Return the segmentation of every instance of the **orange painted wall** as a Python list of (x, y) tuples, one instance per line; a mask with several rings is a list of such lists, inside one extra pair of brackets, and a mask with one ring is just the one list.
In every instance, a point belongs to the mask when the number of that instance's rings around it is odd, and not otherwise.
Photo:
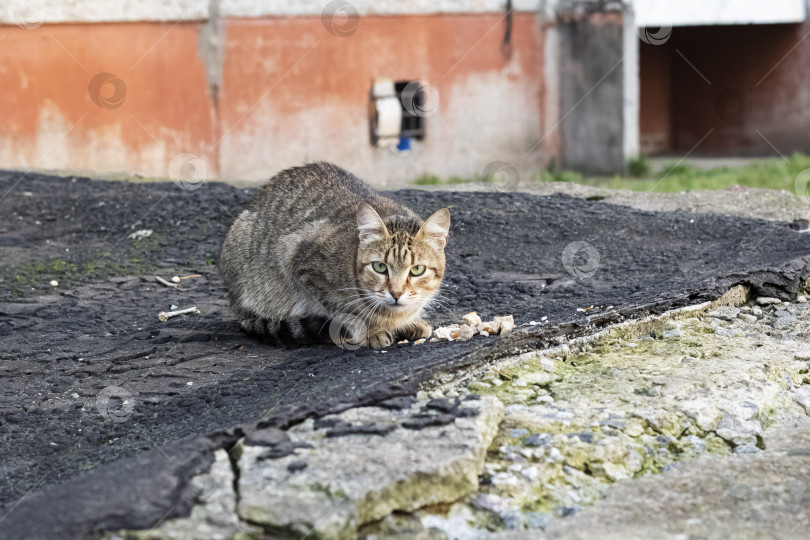
[[(193, 152), (205, 157), (215, 168), (217, 161), (210, 148), (214, 133), (214, 118), (201, 60), (197, 51), (199, 24), (128, 23), (124, 24), (74, 24), (44, 25), (34, 30), (8, 26), (0, 28), (0, 116), (0, 166), (130, 171), (165, 176), (168, 160), (178, 152)], [(105, 72), (115, 75), (125, 86), (119, 105), (107, 102), (107, 108), (98, 105), (90, 98), (89, 85), (94, 76)], [(113, 84), (105, 84), (100, 89), (101, 98), (117, 98)]]
[[(208, 176), (259, 181), (281, 168), (314, 159), (328, 159), (356, 169), (378, 183), (415, 178), (425, 171), (442, 175), (480, 173), (486, 163), (499, 159), (530, 168), (548, 158), (554, 134), (536, 146), (543, 133), (546, 85), (543, 79), (544, 33), (533, 13), (515, 14), (511, 59), (500, 51), (505, 25), (502, 13), (465, 15), (364, 16), (352, 36), (338, 37), (328, 32), (319, 16), (224, 20), (222, 81), (206, 81), (206, 61), (200, 56), (201, 23), (55, 24), (31, 30), (9, 26), (0, 27), (0, 167), (61, 168), (132, 172), (167, 177), (170, 160), (182, 151), (199, 155), (208, 166)], [(369, 91), (373, 77), (427, 80), (439, 90), (441, 105), (437, 116), (428, 118), (428, 137), (406, 157), (370, 147), (368, 132)], [(127, 87), (119, 106), (98, 106), (87, 91), (91, 80), (100, 73), (111, 73)], [(100, 98), (117, 100), (112, 83), (101, 86)], [(221, 82), (217, 100), (209, 93), (209, 82)]]
[[(543, 81), (543, 31), (538, 27), (534, 14), (518, 14), (514, 20), (512, 58), (505, 57), (501, 49), (505, 25), (502, 14), (361, 17), (357, 31), (343, 38), (326, 32), (319, 17), (227, 20), (222, 112), (223, 140), (222, 168), (224, 176), (243, 178), (255, 171), (268, 171), (312, 159), (328, 159), (373, 177), (376, 183), (415, 178), (423, 173), (450, 174), (476, 174), (491, 160), (522, 161), (514, 166), (536, 165), (543, 148), (528, 156), (523, 155), (541, 136)], [(407, 160), (386, 150), (372, 150), (369, 145), (368, 126), (369, 91), (374, 77), (427, 81), (439, 91), (440, 113), (427, 119), (428, 131), (426, 142), (417, 144)]]

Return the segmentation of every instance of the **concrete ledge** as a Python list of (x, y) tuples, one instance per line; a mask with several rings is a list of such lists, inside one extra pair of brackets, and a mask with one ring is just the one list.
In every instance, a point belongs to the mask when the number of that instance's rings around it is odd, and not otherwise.
[[(345, 3), (339, 0), (335, 5), (344, 4), (348, 5), (346, 13), (362, 15), (372, 14), (381, 15), (450, 13), (471, 13), (504, 12), (506, 5), (505, 0), (412, 0), (405, 2), (398, 0), (353, 0)], [(319, 0), (281, 0), (271, 3), (254, 0), (222, 0), (221, 6), (222, 14), (227, 16), (242, 17), (305, 15), (320, 15), (331, 2)], [(536, 11), (548, 2), (541, 0), (513, 0), (513, 11)]]
[[(255, 0), (120, 0), (112, 9), (110, 3), (103, 0), (77, 0), (70, 2), (55, 0), (9, 0), (0, 11), (0, 23), (34, 28), (43, 23), (161, 21), (169, 22), (207, 20), (218, 10), (222, 16), (237, 17), (304, 16), (320, 15), (332, 3), (320, 0), (278, 0), (271, 2)], [(367, 15), (404, 15), (446, 13), (474, 13), (503, 12), (507, 3), (503, 0), (415, 0), (408, 2), (389, 0), (355, 0), (351, 2), (338, 2), (334, 9), (345, 3), (346, 8), (338, 11), (348, 16)], [(536, 11), (547, 3), (540, 0), (513, 0), (514, 11)]]
[(682, 0), (675, 2), (656, 0), (633, 0), (637, 27), (716, 25), (741, 24), (766, 24), (803, 22), (806, 17), (805, 0), (774, 0), (767, 2), (756, 0), (735, 0), (734, 2), (697, 0)]
[(64, 2), (56, 0), (9, 0), (0, 10), (0, 24), (18, 25), (27, 28), (35, 28), (44, 23), (90, 22), (88, 23), (106, 22), (157, 21), (191, 21), (208, 19), (210, 15), (210, 2), (206, 0), (121, 0), (113, 6), (103, 0), (75, 0), (71, 2)]

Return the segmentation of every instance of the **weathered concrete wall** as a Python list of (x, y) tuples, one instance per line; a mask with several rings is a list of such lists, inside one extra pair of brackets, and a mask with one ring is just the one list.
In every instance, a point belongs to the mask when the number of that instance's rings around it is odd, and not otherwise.
[(45, 23), (88, 22), (160, 21), (167, 22), (203, 20), (209, 18), (211, 0), (118, 0), (114, 2), (103, 0), (4, 0), (0, 5), (0, 24), (29, 26)]
[[(45, 22), (185, 21), (208, 19), (214, 10), (230, 17), (256, 17), (302, 15), (320, 15), (328, 1), (322, 0), (166, 0), (120, 0), (112, 4), (106, 0), (5, 0), (0, 9), (0, 24), (16, 24), (22, 20)], [(759, 0), (682, 0), (675, 2), (660, 0), (624, 0), (624, 4), (631, 7), (636, 14), (638, 27), (675, 26), (802, 22), (806, 14), (806, 0), (773, 0), (766, 2)], [(359, 15), (378, 14), (395, 15), (412, 14), (504, 12), (506, 0), (351, 0), (349, 9)], [(554, 11), (558, 6), (565, 10), (571, 5), (592, 4), (596, 5), (619, 4), (619, 0), (611, 2), (604, 0), (512, 0), (513, 8), (518, 11)]]
[[(548, 126), (545, 110), (550, 95), (544, 75), (546, 30), (535, 13), (520, 12), (513, 14), (512, 55), (503, 54), (504, 13), (484, 12), (493, 2), (478, 4), (479, 13), (387, 16), (363, 15), (344, 37), (319, 16), (234, 18), (189, 1), (180, 15), (191, 19), (212, 16), (209, 20), (167, 23), (44, 24), (25, 18), (0, 28), (0, 93), (0, 115), (6, 122), (0, 134), (0, 164), (5, 167), (64, 168), (135, 172), (163, 177), (184, 163), (214, 178), (262, 180), (282, 168), (315, 159), (332, 160), (380, 184), (413, 179), (426, 172), (443, 176), (480, 174), (490, 161), (506, 161), (525, 171), (535, 169), (549, 158), (557, 126)], [(371, 147), (369, 135), (369, 93), (374, 77), (427, 81), (439, 94), (439, 111), (427, 118), (427, 136), (406, 156)], [(119, 16), (137, 18), (143, 15), (134, 4), (124, 4)], [(175, 17), (180, 6), (170, 3), (157, 17)], [(230, 10), (245, 9), (248, 3), (230, 4)]]
[(786, 23), (804, 21), (806, 16), (805, 0), (735, 0), (731, 1), (721, 0), (680, 0), (676, 1), (660, 0), (631, 0), (637, 19), (636, 24), (641, 27), (716, 25)]
[[(349, 10), (354, 11), (360, 15), (407, 15), (445, 13), (504, 13), (507, 0), (351, 0)], [(270, 2), (263, 0), (218, 0), (221, 4), (222, 13), (227, 16), (240, 17), (255, 17), (289, 15), (320, 15), (329, 2), (324, 0), (274, 0)], [(512, 0), (513, 9), (517, 11), (536, 11), (545, 4), (554, 3), (554, 0)]]
[(563, 167), (598, 173), (621, 171), (625, 166), (624, 99), (624, 86), (623, 65), (624, 60), (623, 23), (622, 13), (586, 12), (582, 13), (562, 14), (557, 24), (560, 37), (560, 110), (561, 160)]
[[(525, 170), (539, 165), (544, 155), (543, 145), (535, 146), (541, 135), (544, 38), (533, 14), (519, 14), (514, 17), (512, 59), (507, 59), (502, 52), (501, 14), (429, 16), (363, 17), (356, 33), (347, 39), (324, 32), (319, 20), (309, 17), (255, 20), (233, 19), (227, 21), (222, 126), (222, 174), (230, 178), (258, 178), (279, 167), (317, 159), (331, 160), (383, 184), (393, 180), (409, 180), (427, 172), (443, 176), (480, 174), (487, 163), (500, 159)], [(424, 80), (434, 86), (439, 96), (439, 112), (426, 118), (427, 136), (423, 142), (414, 141), (410, 156), (397, 155), (386, 149), (373, 149), (368, 142), (368, 96), (372, 79), (379, 76), (402, 80)]]
[[(114, 3), (104, 0), (5, 0), (0, 6), (0, 24), (39, 23), (151, 21), (191, 21), (208, 19), (218, 13), (228, 17), (251, 17), (320, 15), (330, 2), (325, 0), (118, 0)], [(481, 13), (504, 12), (506, 0), (353, 0), (344, 3), (346, 11), (360, 15), (378, 14), (391, 15), (449, 13)], [(536, 11), (546, 6), (555, 4), (556, 0), (511, 0), (514, 11)]]
[(198, 51), (200, 23), (186, 22), (172, 26), (156, 23), (45, 25), (32, 30), (13, 26), (0, 27), (0, 107), (0, 163), (4, 167), (70, 168), (104, 171), (133, 171), (145, 174), (166, 176), (169, 162), (179, 152), (188, 152), (200, 156), (214, 175), (217, 167), (216, 151), (211, 145), (216, 136), (215, 116), (206, 82), (203, 63)]
[[(810, 117), (810, 93), (804, 84), (810, 52), (809, 25), (767, 25), (701, 28), (677, 25), (804, 20), (807, 0), (776, 0), (767, 4), (711, 2), (681, 2), (586, 0), (514, 0), (510, 52), (503, 42), (508, 22), (504, 0), (355, 0), (351, 2), (230, 0), (124, 0), (113, 7), (101, 0), (8, 0), (0, 6), (0, 115), (6, 121), (0, 132), (0, 166), (128, 171), (163, 177), (184, 166), (209, 177), (258, 181), (284, 167), (315, 159), (329, 159), (383, 184), (411, 180), (427, 172), (444, 177), (478, 175), (493, 161), (508, 161), (524, 174), (550, 163), (590, 172), (617, 172), (636, 154), (688, 150), (712, 129), (696, 152), (757, 154), (806, 150), (805, 134)], [(439, 96), (439, 109), (427, 118), (427, 136), (406, 155), (372, 147), (369, 135), (369, 93), (373, 78), (427, 81)], [(636, 28), (654, 24), (676, 26), (662, 45), (651, 47), (637, 39)]]

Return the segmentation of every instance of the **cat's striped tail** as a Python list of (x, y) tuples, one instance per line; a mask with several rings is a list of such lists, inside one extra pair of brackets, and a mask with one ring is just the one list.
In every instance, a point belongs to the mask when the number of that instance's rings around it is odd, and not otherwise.
[(292, 348), (302, 345), (321, 344), (329, 344), (333, 343), (330, 333), (330, 320), (324, 317), (307, 317), (277, 321), (266, 318), (257, 317), (241, 319), (240, 324), (244, 331), (259, 338), (266, 343), (283, 347)]

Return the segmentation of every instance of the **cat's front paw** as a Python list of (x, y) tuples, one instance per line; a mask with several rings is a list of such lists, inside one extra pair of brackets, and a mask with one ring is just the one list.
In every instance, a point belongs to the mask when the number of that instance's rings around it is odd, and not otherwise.
[(392, 334), (388, 332), (383, 330), (384, 331), (374, 332), (369, 334), (367, 341), (368, 346), (376, 350), (379, 350), (389, 346), (393, 343), (393, 338)]
[(421, 319), (412, 322), (407, 326), (398, 331), (398, 335), (403, 339), (407, 339), (411, 341), (415, 341), (421, 339), (425, 339), (430, 337), (432, 333), (432, 327), (425, 321)]

